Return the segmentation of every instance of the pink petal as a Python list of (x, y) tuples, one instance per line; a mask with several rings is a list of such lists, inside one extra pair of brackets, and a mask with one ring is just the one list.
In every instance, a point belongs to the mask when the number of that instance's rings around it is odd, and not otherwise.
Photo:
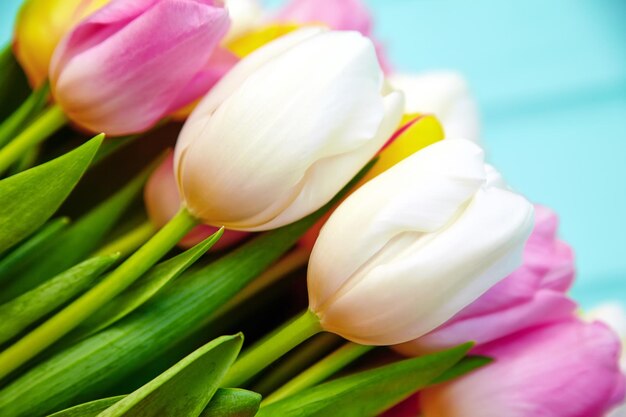
[(105, 7), (82, 23), (65, 38), (55, 54), (51, 68), (51, 80), (55, 99), (74, 122), (91, 130), (117, 135), (140, 132), (152, 126), (168, 112), (174, 104), (180, 104), (180, 91), (191, 83), (203, 69), (217, 44), (226, 32), (229, 24), (226, 9), (212, 6), (213, 0), (143, 0), (121, 1), (117, 0)]

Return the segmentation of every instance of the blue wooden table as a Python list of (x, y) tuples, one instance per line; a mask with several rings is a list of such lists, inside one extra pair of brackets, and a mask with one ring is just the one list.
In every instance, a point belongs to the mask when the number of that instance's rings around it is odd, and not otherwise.
[[(397, 68), (408, 71), (443, 68), (456, 68), (467, 76), (481, 105), (484, 129), (484, 141), (492, 161), (501, 170), (512, 185), (535, 201), (555, 208), (561, 215), (563, 237), (575, 247), (578, 256), (579, 278), (573, 293), (586, 307), (606, 299), (626, 301), (626, 0), (528, 0), (515, 2), (495, 0), (369, 0), (377, 19), (377, 33), (385, 42)], [(0, 5), (0, 40), (8, 40), (18, 0), (1, 0)], [(282, 2), (278, 0), (266, 2), (274, 7)]]

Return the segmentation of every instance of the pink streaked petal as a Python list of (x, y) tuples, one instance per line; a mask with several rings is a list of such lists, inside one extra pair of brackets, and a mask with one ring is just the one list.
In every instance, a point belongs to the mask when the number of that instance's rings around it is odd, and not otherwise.
[(175, 111), (201, 97), (209, 91), (239, 60), (237, 56), (224, 48), (217, 47), (209, 59), (208, 63), (204, 67), (190, 82), (183, 90), (176, 99), (169, 110), (169, 112)]
[[(113, 135), (132, 133), (148, 128), (161, 118), (172, 106), (180, 92), (181, 84), (188, 84), (208, 61), (214, 47), (224, 35), (228, 27), (228, 17), (225, 9), (212, 7), (198, 0), (162, 0), (138, 16), (119, 15), (122, 28), (117, 27), (119, 23), (110, 23), (111, 29), (105, 29), (105, 39), (101, 41), (99, 33), (93, 38), (99, 41), (85, 49), (81, 43), (74, 51), (69, 40), (60, 53), (59, 63), (63, 63), (62, 68), (52, 71), (58, 74), (58, 79), (52, 79), (54, 96), (68, 115), (79, 124), (96, 131), (104, 130)], [(98, 27), (100, 23), (92, 24), (90, 19), (75, 30), (81, 33), (84, 27)], [(98, 22), (113, 12), (105, 9), (93, 19)], [(146, 6), (148, 0), (132, 2)], [(93, 41), (84, 41), (85, 45)]]
[(465, 417), (469, 416), (492, 417), (527, 417), (531, 416), (552, 417), (602, 417), (611, 408), (616, 388), (620, 382), (618, 365), (619, 343), (615, 335), (604, 326), (598, 323), (588, 324), (573, 319), (565, 322), (527, 330), (476, 349), (478, 353), (495, 358), (495, 362), (455, 381), (424, 391), (420, 397), (424, 417)]

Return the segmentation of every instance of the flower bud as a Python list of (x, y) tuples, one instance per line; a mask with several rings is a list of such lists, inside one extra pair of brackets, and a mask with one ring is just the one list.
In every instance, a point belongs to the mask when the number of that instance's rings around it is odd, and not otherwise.
[(24, 70), (33, 88), (39, 88), (47, 78), (51, 59), (56, 46), (66, 33), (83, 18), (90, 15), (111, 0), (28, 0), (23, 4), (17, 17), (15, 28), (13, 50), (16, 58)]
[(478, 346), (530, 327), (563, 320), (572, 317), (577, 305), (566, 296), (565, 292), (571, 287), (575, 273), (573, 252), (568, 245), (556, 238), (558, 220), (556, 214), (547, 208), (535, 206), (535, 227), (524, 249), (522, 266), (492, 288), (444, 324), (433, 331), (415, 340), (395, 347), (402, 353), (409, 355), (416, 355), (453, 347), (471, 340)]
[(461, 378), (421, 392), (422, 416), (427, 417), (465, 417), (470, 416), (491, 417), (514, 416), (570, 417), (603, 417), (615, 405), (624, 399), (625, 380), (619, 369), (618, 360), (620, 344), (616, 336), (602, 323), (585, 323), (573, 319), (560, 323), (533, 328), (479, 347), (476, 353), (494, 358), (494, 362)]
[[(173, 161), (173, 154), (170, 153), (153, 173), (146, 184), (144, 191), (144, 199), (148, 215), (152, 223), (159, 228), (165, 225), (180, 210), (181, 202), (174, 174)], [(198, 225), (179, 242), (179, 246), (185, 248), (189, 248), (206, 239), (218, 230), (215, 226)], [(222, 236), (215, 244), (212, 249), (219, 250), (232, 246), (248, 236), (248, 233), (240, 232), (229, 230), (225, 230)]]
[(145, 131), (169, 113), (180, 108), (206, 92), (207, 75), (205, 66), (212, 54), (213, 50), (228, 29), (228, 14), (218, 0), (145, 0), (129, 2), (116, 0), (81, 22), (61, 41), (53, 57), (50, 70), (51, 89), (55, 100), (69, 118), (80, 126), (93, 131), (103, 131), (111, 135), (120, 135)]
[(398, 344), (417, 338), (439, 326), (472, 302), (520, 265), (523, 246), (532, 228), (533, 206), (519, 195), (487, 183), (483, 152), (477, 145), (465, 140), (443, 140), (412, 155), (359, 188), (340, 205), (322, 229), (310, 259), (308, 277), (310, 308), (319, 318), (323, 328), (358, 343), (378, 345)]
[(396, 74), (389, 77), (390, 84), (395, 88), (404, 92), (406, 99), (406, 111), (417, 113), (431, 113), (441, 120), (447, 138), (462, 138), (480, 142), (480, 126), (477, 105), (469, 90), (466, 82), (460, 74), (452, 71), (434, 71), (413, 75)]
[(329, 201), (376, 153), (392, 134), (401, 117), (403, 102), (401, 93), (384, 91), (382, 73), (371, 41), (356, 32), (336, 32), (308, 27), (275, 40), (244, 58), (215, 86), (190, 115), (179, 137), (175, 155), (175, 170), (180, 191), (190, 212), (207, 224), (238, 230), (254, 231), (275, 228), (295, 221), (313, 212)]

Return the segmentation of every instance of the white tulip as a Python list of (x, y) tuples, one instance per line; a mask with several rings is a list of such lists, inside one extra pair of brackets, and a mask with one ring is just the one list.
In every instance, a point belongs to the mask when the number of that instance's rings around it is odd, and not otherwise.
[(208, 224), (239, 230), (266, 230), (293, 222), (311, 213), (326, 203), (377, 153), (394, 131), (401, 117), (404, 103), (402, 93), (385, 90), (383, 77), (372, 42), (356, 32), (342, 32), (308, 28), (280, 38), (255, 51), (239, 63), (215, 86), (190, 115), (179, 137), (175, 154), (175, 168), (178, 185), (187, 208), (198, 218)]
[(403, 343), (421, 336), (441, 325), (521, 264), (524, 244), (533, 227), (533, 206), (523, 197), (500, 187), (500, 182), (489, 168), (489, 182), (482, 149), (468, 140), (444, 140), (417, 152), (359, 188), (339, 206), (322, 229), (310, 259), (308, 277), (310, 308), (318, 317), (323, 328), (358, 343), (380, 345)]
[(464, 78), (459, 74), (453, 71), (432, 71), (412, 75), (406, 74), (395, 74), (389, 77), (389, 82), (394, 88), (404, 92), (406, 99), (406, 113), (430, 113), (435, 115), (443, 125), (446, 138), (464, 138), (476, 142), (480, 142), (480, 125), (477, 104), (471, 94)]

